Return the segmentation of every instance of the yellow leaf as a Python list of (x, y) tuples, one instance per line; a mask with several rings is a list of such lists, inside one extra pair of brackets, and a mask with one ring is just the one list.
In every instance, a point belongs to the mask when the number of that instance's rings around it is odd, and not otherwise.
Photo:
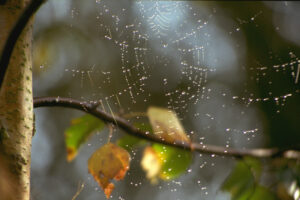
[(88, 165), (89, 173), (91, 173), (96, 181), (98, 182), (99, 186), (103, 189), (105, 194), (108, 199), (111, 193), (114, 188), (114, 184), (109, 181), (112, 179), (119, 180), (123, 179), (129, 167), (130, 160), (130, 156), (128, 152), (122, 148), (112, 143), (109, 143), (96, 150), (93, 154), (88, 161)]
[(181, 142), (190, 143), (190, 140), (185, 133), (185, 132), (182, 126), (175, 113), (171, 110), (162, 108), (154, 107), (149, 107), (147, 113), (148, 116), (153, 130), (156, 135), (160, 137), (160, 138), (169, 142)]
[(143, 156), (141, 163), (142, 168), (146, 171), (146, 177), (150, 180), (152, 184), (156, 184), (158, 181), (158, 176), (159, 176), (162, 164), (161, 160), (158, 156), (158, 155), (154, 150), (152, 147), (146, 147), (144, 151)]

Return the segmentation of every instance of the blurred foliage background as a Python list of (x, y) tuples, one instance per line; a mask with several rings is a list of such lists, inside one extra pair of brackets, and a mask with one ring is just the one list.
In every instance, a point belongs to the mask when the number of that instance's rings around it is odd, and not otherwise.
[[(299, 2), (277, 2), (179, 1), (108, 1), (102, 0), (90, 1), (68, 0), (54, 1), (49, 0), (37, 13), (34, 28), (34, 96), (53, 96), (70, 97), (82, 100), (103, 100), (105, 108), (119, 114), (135, 112), (144, 112), (152, 105), (171, 108), (178, 114), (187, 133), (196, 142), (238, 148), (273, 147), (291, 148), (300, 144), (300, 120), (299, 69), (300, 41)], [(32, 199), (71, 199), (82, 182), (86, 185), (77, 199), (104, 199), (104, 195), (87, 171), (87, 160), (94, 150), (107, 142), (108, 130), (102, 131), (91, 137), (81, 150), (78, 157), (71, 163), (66, 162), (64, 131), (69, 125), (71, 119), (83, 115), (78, 111), (59, 108), (43, 108), (35, 110), (37, 132), (33, 139), (32, 160)], [(230, 193), (220, 190), (221, 186), (236, 164), (235, 159), (194, 153), (193, 163), (184, 175), (175, 180), (151, 185), (140, 166), (142, 149), (136, 149), (131, 152), (133, 158), (130, 171), (122, 182), (117, 183), (111, 199), (231, 199)], [(283, 169), (280, 173), (273, 169), (276, 164), (268, 160), (264, 162), (260, 183), (278, 194), (284, 187), (287, 193), (291, 186), (296, 188), (299, 180), (298, 163), (292, 163), (289, 167), (292, 171)], [(113, 134), (112, 142), (116, 140), (125, 133), (116, 129)], [(240, 165), (241, 173), (237, 175), (242, 177), (244, 168)]]

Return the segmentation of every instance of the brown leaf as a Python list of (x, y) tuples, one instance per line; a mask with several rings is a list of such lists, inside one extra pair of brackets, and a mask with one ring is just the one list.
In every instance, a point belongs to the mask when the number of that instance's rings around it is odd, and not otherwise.
[(109, 183), (111, 179), (119, 180), (123, 179), (129, 167), (130, 160), (130, 156), (128, 152), (122, 148), (112, 143), (109, 143), (96, 150), (93, 154), (88, 161), (88, 165), (89, 173), (91, 173), (96, 181), (98, 182), (99, 186), (103, 189), (105, 194), (108, 199), (112, 191), (115, 187), (113, 183)]

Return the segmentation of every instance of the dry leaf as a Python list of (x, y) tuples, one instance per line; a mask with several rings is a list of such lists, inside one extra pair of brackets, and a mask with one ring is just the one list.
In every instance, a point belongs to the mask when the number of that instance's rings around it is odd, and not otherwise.
[(112, 143), (109, 143), (96, 150), (93, 154), (88, 161), (88, 165), (89, 173), (91, 173), (96, 181), (98, 182), (99, 186), (103, 189), (105, 194), (108, 199), (111, 193), (114, 188), (114, 184), (109, 182), (112, 179), (119, 180), (123, 179), (129, 167), (130, 160), (130, 156), (128, 152), (122, 148)]
[(154, 132), (154, 134), (158, 135), (161, 138), (169, 142), (183, 142), (190, 143), (190, 140), (185, 133), (185, 132), (181, 124), (176, 115), (172, 110), (161, 108), (153, 107), (149, 107), (147, 113), (148, 116)]

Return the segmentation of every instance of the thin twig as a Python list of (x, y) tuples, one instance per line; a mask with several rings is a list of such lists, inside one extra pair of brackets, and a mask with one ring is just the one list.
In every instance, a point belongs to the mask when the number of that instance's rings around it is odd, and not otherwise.
[[(29, 20), (32, 16), (37, 10), (46, 0), (32, 0), (20, 17), (11, 31), (9, 35), (3, 48), (2, 54), (0, 58), (0, 90), (2, 86), (2, 85), (9, 63), (14, 47), (20, 35), (26, 26)], [(6, 1), (2, 2), (5, 3)]]
[(85, 184), (84, 186), (84, 183), (79, 183), (77, 190), (75, 194), (72, 198), (72, 200), (76, 200), (76, 199), (80, 194), (84, 188)]
[(266, 158), (281, 157), (291, 159), (300, 159), (300, 152), (296, 150), (290, 149), (269, 148), (240, 150), (242, 149), (227, 148), (219, 146), (203, 144), (193, 143), (171, 143), (155, 136), (155, 135), (144, 132), (135, 127), (131, 124), (125, 119), (115, 115), (113, 117), (111, 114), (107, 113), (100, 109), (93, 106), (95, 104), (88, 102), (84, 101), (80, 101), (73, 99), (69, 98), (45, 97), (35, 97), (34, 100), (34, 108), (43, 107), (61, 107), (77, 109), (90, 114), (98, 118), (107, 123), (113, 124), (120, 128), (129, 134), (149, 141), (163, 144), (183, 149), (192, 151), (196, 151), (200, 153), (209, 154), (213, 154), (221, 156), (226, 156), (230, 157), (241, 158), (245, 156), (260, 158)]
[(113, 130), (114, 132), (113, 127), (113, 125), (112, 124), (108, 124), (109, 131), (109, 135), (108, 138), (107, 143), (110, 143), (111, 139), (113, 135)]

